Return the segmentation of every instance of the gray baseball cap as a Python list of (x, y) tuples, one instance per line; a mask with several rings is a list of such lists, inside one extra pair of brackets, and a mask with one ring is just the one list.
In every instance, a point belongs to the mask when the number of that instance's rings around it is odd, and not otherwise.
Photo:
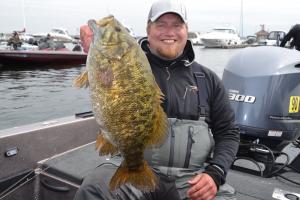
[(149, 20), (152, 22), (156, 21), (158, 18), (164, 14), (169, 13), (174, 13), (179, 15), (186, 24), (187, 22), (187, 14), (185, 5), (179, 0), (158, 0), (153, 3), (148, 16), (148, 22)]

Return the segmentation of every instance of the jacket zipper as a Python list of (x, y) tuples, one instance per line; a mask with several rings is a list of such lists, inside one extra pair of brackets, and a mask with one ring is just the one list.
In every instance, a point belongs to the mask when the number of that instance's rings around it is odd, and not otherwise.
[(171, 90), (170, 82), (170, 78), (171, 74), (169, 70), (169, 67), (165, 67), (167, 74), (167, 79), (166, 77), (167, 83), (166, 81), (167, 87), (167, 92), (166, 90), (167, 99), (169, 102), (166, 108), (168, 113), (169, 111), (170, 113), (170, 105), (172, 105)]
[(170, 79), (170, 75), (171, 75), (168, 67), (166, 67), (166, 71), (168, 75), (166, 80), (169, 80)]
[(184, 164), (184, 168), (188, 168), (189, 166), (190, 161), (191, 153), (192, 146), (195, 141), (193, 139), (194, 129), (191, 125), (189, 128), (188, 137), (187, 146), (185, 160)]
[(171, 132), (170, 147), (170, 152), (169, 159), (168, 170), (167, 175), (170, 176), (171, 174), (171, 168), (173, 167), (174, 157), (174, 150), (175, 138), (175, 134), (172, 127), (171, 128)]

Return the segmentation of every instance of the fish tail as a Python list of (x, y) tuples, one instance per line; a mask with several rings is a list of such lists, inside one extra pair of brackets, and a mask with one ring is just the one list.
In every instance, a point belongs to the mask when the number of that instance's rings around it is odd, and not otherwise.
[(110, 155), (108, 154), (114, 155), (118, 153), (118, 149), (106, 139), (105, 139), (103, 135), (100, 130), (100, 132), (97, 137), (96, 144), (96, 149), (100, 150), (99, 151), (99, 155), (103, 156), (106, 155)]
[(158, 181), (156, 176), (151, 169), (148, 164), (144, 160), (142, 165), (135, 169), (131, 169), (125, 166), (123, 162), (122, 163), (115, 173), (111, 179), (109, 186), (111, 191), (112, 191), (118, 188), (125, 183), (130, 184), (138, 189), (142, 191), (154, 191), (157, 186)]
[(89, 86), (88, 77), (88, 73), (89, 72), (85, 71), (75, 79), (73, 85), (76, 87), (80, 88), (84, 87), (88, 87)]

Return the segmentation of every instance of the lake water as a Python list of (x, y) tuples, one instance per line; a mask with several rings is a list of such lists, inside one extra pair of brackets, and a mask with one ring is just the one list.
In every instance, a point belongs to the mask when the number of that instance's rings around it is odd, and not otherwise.
[[(84, 66), (78, 66), (80, 67), (75, 67), (59, 69), (48, 68), (44, 69), (43, 68), (31, 70), (10, 70), (0, 71), (0, 129), (4, 129), (24, 125), (31, 123), (46, 121), (62, 117), (73, 115), (76, 113), (91, 111), (91, 106), (88, 89), (77, 89), (72, 86), (73, 80), (84, 70)], [(221, 77), (226, 64), (233, 54), (234, 54), (241, 49), (209, 49), (197, 46), (194, 47), (196, 56), (196, 60), (200, 63), (213, 70)]]

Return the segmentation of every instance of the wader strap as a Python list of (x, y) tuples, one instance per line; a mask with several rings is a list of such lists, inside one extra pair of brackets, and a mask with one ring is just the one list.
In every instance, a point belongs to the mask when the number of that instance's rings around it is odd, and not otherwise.
[[(198, 91), (198, 101), (199, 117), (204, 116), (206, 115), (206, 111), (207, 103), (208, 96), (206, 88), (205, 75), (203, 72), (194, 72), (194, 77), (195, 75)], [(200, 92), (201, 90), (201, 94), (200, 96)]]

